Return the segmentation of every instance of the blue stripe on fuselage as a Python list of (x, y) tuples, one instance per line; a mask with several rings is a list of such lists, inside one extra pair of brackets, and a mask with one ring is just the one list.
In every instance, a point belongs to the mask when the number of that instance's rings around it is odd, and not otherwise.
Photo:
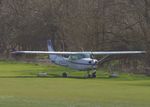
[(91, 65), (92, 66), (96, 64), (90, 64), (80, 63), (71, 61), (67, 61), (74, 64), (76, 64), (80, 65), (78, 64), (83, 65)]

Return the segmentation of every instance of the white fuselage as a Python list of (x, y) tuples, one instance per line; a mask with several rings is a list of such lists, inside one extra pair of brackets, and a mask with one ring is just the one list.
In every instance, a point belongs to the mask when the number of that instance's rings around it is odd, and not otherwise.
[(96, 68), (97, 60), (95, 59), (93, 59), (88, 56), (85, 57), (85, 55), (83, 56), (75, 55), (71, 55), (67, 58), (60, 56), (56, 56), (55, 58), (51, 59), (52, 62), (58, 65), (59, 65), (71, 68), (77, 70), (91, 70)]
[(72, 61), (68, 60), (68, 67), (73, 69), (80, 70), (90, 70), (96, 68), (96, 63), (94, 63), (98, 60), (95, 59), (87, 58), (83, 58), (78, 60)]

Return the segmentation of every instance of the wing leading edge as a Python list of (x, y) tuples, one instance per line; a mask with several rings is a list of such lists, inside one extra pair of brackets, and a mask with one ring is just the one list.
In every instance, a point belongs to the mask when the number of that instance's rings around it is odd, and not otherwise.
[(145, 51), (97, 51), (93, 52), (89, 51), (81, 52), (75, 52), (61, 51), (54, 51), (56, 52), (48, 51), (15, 51), (11, 53), (16, 54), (45, 54), (60, 55), (68, 55), (83, 54), (87, 54), (102, 55), (114, 55), (129, 54), (144, 54), (147, 52)]

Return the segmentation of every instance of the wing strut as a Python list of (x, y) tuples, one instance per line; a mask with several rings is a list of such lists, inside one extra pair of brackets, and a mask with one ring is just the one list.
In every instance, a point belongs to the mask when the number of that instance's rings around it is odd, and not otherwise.
[(106, 60), (104, 59), (106, 59), (111, 55), (107, 55), (105, 56), (98, 61), (98, 63), (101, 63), (99, 64), (104, 63), (102, 62)]

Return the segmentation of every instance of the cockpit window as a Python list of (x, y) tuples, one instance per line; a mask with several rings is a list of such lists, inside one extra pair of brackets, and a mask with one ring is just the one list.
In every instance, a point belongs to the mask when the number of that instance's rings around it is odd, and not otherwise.
[(78, 54), (76, 55), (71, 55), (69, 56), (69, 60), (78, 60), (84, 58), (89, 58), (91, 56), (88, 54)]

